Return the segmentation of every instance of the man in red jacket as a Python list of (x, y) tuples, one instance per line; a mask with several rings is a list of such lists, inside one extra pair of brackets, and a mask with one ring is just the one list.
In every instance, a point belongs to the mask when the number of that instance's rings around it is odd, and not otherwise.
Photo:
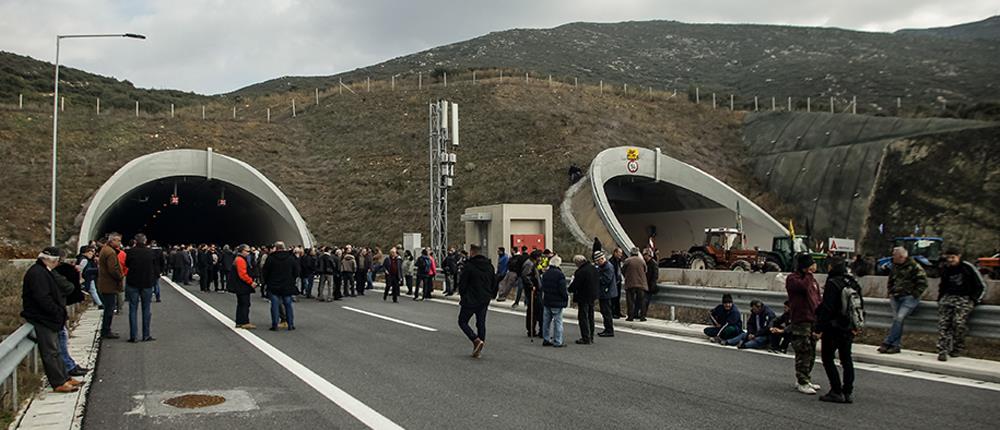
[(811, 382), (811, 374), (816, 358), (816, 341), (818, 337), (815, 331), (816, 311), (821, 301), (821, 297), (818, 284), (813, 275), (816, 270), (816, 265), (809, 253), (803, 253), (796, 257), (796, 271), (787, 277), (786, 282), (790, 311), (790, 324), (787, 330), (791, 335), (791, 342), (795, 355), (795, 371), (797, 382), (797, 390), (804, 394), (815, 395), (821, 387)]

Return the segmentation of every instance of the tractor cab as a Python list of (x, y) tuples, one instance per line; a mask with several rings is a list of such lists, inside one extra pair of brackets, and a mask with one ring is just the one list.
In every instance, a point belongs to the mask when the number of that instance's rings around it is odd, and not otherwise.
[(744, 244), (746, 240), (745, 233), (738, 229), (732, 228), (710, 228), (705, 230), (705, 239), (702, 245), (692, 247), (688, 253), (688, 268), (696, 270), (711, 270), (716, 269), (742, 271), (749, 271), (762, 270), (763, 260), (756, 249), (745, 249)]
[[(901, 247), (907, 250), (910, 256), (922, 266), (930, 277), (937, 277), (939, 262), (941, 255), (943, 244), (943, 239), (939, 237), (898, 237), (893, 240), (892, 248)], [(891, 270), (892, 258), (891, 255), (878, 260), (877, 266), (879, 274), (888, 274)]]

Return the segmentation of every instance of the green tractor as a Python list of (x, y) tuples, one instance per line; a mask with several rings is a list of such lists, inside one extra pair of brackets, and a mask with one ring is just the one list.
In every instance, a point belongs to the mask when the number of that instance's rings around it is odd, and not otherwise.
[(762, 251), (760, 252), (766, 256), (766, 262), (764, 268), (764, 272), (791, 272), (795, 270), (795, 256), (802, 253), (808, 253), (813, 257), (813, 261), (817, 263), (817, 268), (821, 271), (825, 270), (827, 254), (812, 251), (808, 245), (811, 242), (809, 236), (797, 235), (793, 237), (789, 236), (774, 237), (772, 243), (772, 250), (768, 252)]

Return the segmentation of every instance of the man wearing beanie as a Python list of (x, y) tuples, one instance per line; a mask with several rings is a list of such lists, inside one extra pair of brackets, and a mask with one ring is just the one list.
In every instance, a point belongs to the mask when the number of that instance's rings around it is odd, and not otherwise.
[(35, 337), (47, 379), (55, 392), (68, 393), (77, 391), (80, 382), (69, 377), (60, 354), (59, 341), (59, 332), (65, 327), (67, 316), (65, 300), (51, 271), (60, 264), (61, 252), (57, 247), (47, 247), (39, 254), (35, 264), (30, 267), (23, 278), (22, 289), (22, 309), (21, 316), (35, 327)]
[(815, 363), (816, 355), (816, 342), (817, 336), (815, 331), (816, 315), (816, 310), (821, 302), (821, 298), (818, 284), (813, 275), (816, 269), (816, 265), (809, 253), (801, 253), (796, 258), (796, 271), (786, 278), (786, 290), (788, 294), (790, 318), (790, 324), (787, 330), (791, 335), (791, 342), (795, 355), (795, 371), (797, 382), (797, 390), (804, 394), (815, 395), (820, 386), (811, 382), (811, 372)]

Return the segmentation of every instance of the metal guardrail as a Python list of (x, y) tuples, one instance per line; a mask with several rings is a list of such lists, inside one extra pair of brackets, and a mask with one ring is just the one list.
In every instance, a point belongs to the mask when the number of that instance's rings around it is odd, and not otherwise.
[(34, 328), (32, 324), (26, 322), (0, 343), (0, 380), (4, 380), (5, 392), (9, 390), (10, 396), (9, 408), (14, 411), (20, 406), (18, 395), (18, 367), (31, 354), (30, 370), (36, 374), (39, 367), (37, 345), (34, 339)]
[[(730, 294), (738, 305), (747, 306), (752, 299), (759, 299), (779, 313), (784, 302), (787, 298), (787, 294), (783, 292), (739, 289), (659, 284), (659, 294), (651, 296), (651, 303), (665, 305), (705, 309), (711, 309), (720, 304), (722, 294)], [(1000, 306), (990, 305), (980, 305), (975, 308), (969, 320), (970, 331), (968, 335), (989, 338), (1000, 339)], [(936, 333), (938, 323), (937, 302), (922, 301), (916, 311), (905, 320), (905, 330), (927, 333)], [(866, 326), (878, 328), (888, 328), (892, 325), (893, 315), (888, 299), (868, 297), (864, 298), (866, 314)]]

